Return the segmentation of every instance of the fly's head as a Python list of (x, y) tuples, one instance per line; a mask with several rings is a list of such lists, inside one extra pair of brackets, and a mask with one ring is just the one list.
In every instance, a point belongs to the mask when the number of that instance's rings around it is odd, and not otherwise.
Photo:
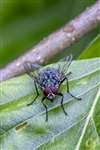
[(58, 92), (58, 87), (52, 86), (46, 86), (43, 91), (44, 95), (49, 99), (52, 101), (56, 96)]

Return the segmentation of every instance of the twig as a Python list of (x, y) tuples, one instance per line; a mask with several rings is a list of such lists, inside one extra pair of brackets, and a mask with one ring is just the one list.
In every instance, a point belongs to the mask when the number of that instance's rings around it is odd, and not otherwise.
[(26, 61), (31, 61), (32, 63), (36, 63), (36, 62), (40, 64), (47, 63), (47, 61), (53, 57), (58, 53), (62, 52), (64, 49), (68, 47), (81, 38), (81, 37), (94, 28), (100, 23), (100, 0), (98, 0), (95, 4), (90, 7), (89, 7), (82, 13), (77, 17), (68, 23), (63, 27), (56, 32), (53, 33), (46, 38), (41, 41), (40, 43), (35, 46), (29, 51), (25, 54), (14, 61), (6, 66), (5, 68), (0, 70), (0, 81), (6, 80), (10, 78), (24, 73), (25, 71), (23, 67), (23, 63)]

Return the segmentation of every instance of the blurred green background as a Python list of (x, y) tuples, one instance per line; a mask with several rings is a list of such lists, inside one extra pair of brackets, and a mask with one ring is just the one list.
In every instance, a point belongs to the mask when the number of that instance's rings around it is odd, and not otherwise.
[[(57, 29), (62, 26), (68, 21), (77, 15), (81, 12), (88, 6), (89, 6), (96, 1), (94, 0), (20, 0), (0, 0), (0, 67), (4, 66), (22, 54), (33, 46), (46, 36)], [(76, 58), (82, 51), (83, 51), (85, 47), (87, 47), (89, 42), (99, 33), (99, 28), (98, 26), (95, 30), (89, 33), (77, 43), (76, 43), (71, 47), (67, 49), (65, 53), (73, 53)], [(55, 57), (59, 59), (59, 56)], [(63, 53), (62, 56), (64, 55)]]

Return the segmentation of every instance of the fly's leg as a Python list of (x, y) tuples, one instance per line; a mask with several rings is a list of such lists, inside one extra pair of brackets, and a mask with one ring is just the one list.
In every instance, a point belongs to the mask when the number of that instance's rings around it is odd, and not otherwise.
[(39, 95), (39, 94), (38, 90), (37, 85), (34, 79), (35, 79), (33, 73), (30, 71), (38, 69), (41, 67), (39, 64), (33, 64), (30, 62), (25, 62), (24, 64), (24, 68), (26, 72), (34, 81), (35, 88), (36, 92), (36, 96), (33, 101), (26, 105), (28, 106), (32, 105)]
[(62, 97), (61, 100), (61, 107), (65, 115), (67, 115), (67, 111), (66, 113), (63, 103), (63, 100), (64, 98), (62, 93), (58, 93), (58, 95)]
[(69, 84), (67, 76), (65, 79), (66, 79), (67, 83), (67, 92), (69, 95), (77, 100), (81, 100), (82, 99), (75, 96), (71, 93), (69, 89)]
[(44, 101), (46, 98), (47, 97), (43, 97), (41, 101), (44, 107), (45, 107), (46, 113), (46, 123), (48, 120), (48, 110), (46, 104), (45, 105)]
[(36, 96), (33, 101), (26, 105), (28, 106), (32, 105), (37, 98), (38, 98), (39, 94), (36, 82), (34, 81), (35, 88), (36, 92)]

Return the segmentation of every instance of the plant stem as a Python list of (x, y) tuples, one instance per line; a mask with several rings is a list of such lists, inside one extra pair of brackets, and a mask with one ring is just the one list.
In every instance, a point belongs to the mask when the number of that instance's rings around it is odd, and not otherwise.
[(29, 51), (22, 56), (17, 59), (9, 64), (4, 68), (0, 70), (0, 81), (6, 80), (10, 78), (24, 73), (25, 71), (23, 65), (24, 62), (29, 61), (33, 63), (38, 63), (40, 64), (47, 63), (47, 61), (51, 59), (55, 55), (64, 51), (64, 49), (70, 46), (77, 41), (87, 33), (91, 30), (95, 28), (96, 26), (100, 24), (100, 0), (97, 0), (95, 4), (88, 8), (78, 16), (76, 17), (64, 26), (57, 31), (53, 33), (46, 38), (41, 41), (40, 43), (35, 46)]

